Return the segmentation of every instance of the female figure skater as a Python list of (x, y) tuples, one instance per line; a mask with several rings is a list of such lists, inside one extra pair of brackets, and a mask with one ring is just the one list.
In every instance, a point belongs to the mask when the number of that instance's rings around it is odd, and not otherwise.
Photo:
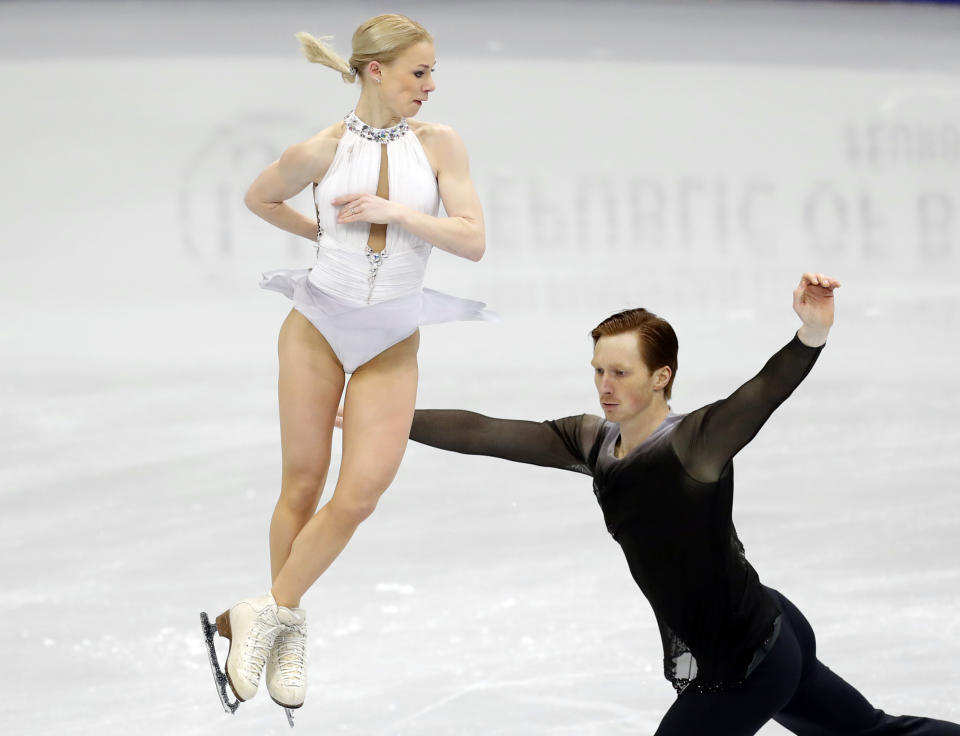
[[(810, 371), (826, 341), (834, 316), (833, 293), (840, 283), (821, 274), (806, 273), (794, 293), (793, 306), (803, 323), (795, 337), (766, 363), (761, 372), (728, 397), (685, 415), (673, 413), (668, 404), (677, 367), (677, 337), (668, 322), (641, 308), (609, 316), (593, 330), (595, 382), (604, 416), (580, 415), (541, 423), (495, 419), (464, 411), (417, 410), (410, 438), (439, 448), (570, 470), (590, 475), (609, 531), (624, 550), (632, 576), (653, 607), (661, 634), (665, 674), (679, 695), (661, 722), (656, 736), (744, 736), (755, 733), (770, 719), (803, 736), (863, 735), (960, 736), (960, 726), (930, 719), (890, 716), (872, 707), (864, 697), (817, 659), (813, 630), (798, 609), (777, 591), (764, 587), (746, 558), (732, 522), (733, 459)], [(348, 415), (342, 427), (351, 432)]]
[[(242, 601), (217, 618), (217, 631), (231, 640), (226, 669), (230, 684), (239, 701), (254, 697), (265, 663), (270, 696), (284, 707), (298, 708), (305, 699), (305, 612), (299, 608), (302, 595), (337, 557), (394, 477), (403, 456), (414, 411), (418, 374), (418, 324), (487, 317), (482, 304), (421, 288), (432, 245), (475, 262), (484, 254), (485, 238), (481, 206), (471, 182), (465, 146), (450, 127), (411, 121), (436, 88), (432, 75), (435, 59), (432, 37), (421, 25), (401, 15), (380, 15), (360, 24), (355, 33), (349, 62), (309, 34), (297, 34), (308, 59), (335, 69), (346, 82), (361, 81), (361, 94), (353, 112), (306, 141), (292, 146), (254, 180), (244, 200), (252, 211), (275, 226), (318, 242), (317, 264), (310, 270), (265, 273), (262, 286), (285, 293), (295, 303), (279, 334), (279, 400), (282, 453), (282, 485), (270, 528), (272, 587), (268, 593)], [(332, 498), (317, 511), (330, 460), (331, 435), (347, 373), (353, 373), (346, 390), (342, 465)], [(284, 201), (313, 184), (315, 219), (296, 212)], [(441, 200), (448, 216), (437, 217)]]

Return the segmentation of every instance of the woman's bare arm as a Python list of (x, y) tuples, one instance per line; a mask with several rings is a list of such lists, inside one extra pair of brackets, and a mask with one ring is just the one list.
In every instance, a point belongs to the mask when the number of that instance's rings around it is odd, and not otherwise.
[(293, 145), (284, 151), (279, 160), (268, 165), (254, 181), (245, 195), (244, 202), (249, 209), (263, 219), (279, 228), (311, 240), (317, 240), (317, 226), (315, 217), (306, 215), (287, 205), (286, 201), (323, 176), (330, 164), (336, 151), (338, 138), (325, 131), (307, 141)]

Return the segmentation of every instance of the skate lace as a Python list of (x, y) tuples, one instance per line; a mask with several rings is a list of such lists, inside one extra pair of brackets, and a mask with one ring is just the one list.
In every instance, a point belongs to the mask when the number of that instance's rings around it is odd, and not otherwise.
[(284, 626), (275, 620), (271, 621), (261, 614), (254, 622), (248, 634), (241, 662), (242, 671), (251, 681), (257, 682), (264, 667), (278, 633)]
[(304, 669), (306, 634), (306, 628), (302, 625), (290, 625), (279, 637), (277, 651), (277, 662), (278, 672), (282, 681), (286, 686), (299, 687), (303, 685), (304, 679)]

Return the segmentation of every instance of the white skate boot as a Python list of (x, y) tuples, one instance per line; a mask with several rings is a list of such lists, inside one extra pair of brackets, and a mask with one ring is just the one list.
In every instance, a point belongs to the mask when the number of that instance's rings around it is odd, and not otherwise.
[(272, 699), (278, 704), (289, 709), (299, 708), (304, 703), (306, 688), (306, 669), (305, 665), (307, 632), (304, 610), (299, 608), (290, 609), (280, 606), (277, 618), (285, 625), (278, 635), (267, 663), (267, 688)]
[(285, 626), (278, 620), (278, 607), (271, 593), (241, 601), (217, 617), (216, 624), (219, 635), (231, 640), (225, 669), (228, 682), (239, 701), (249, 700), (256, 694), (261, 674), (277, 637)]

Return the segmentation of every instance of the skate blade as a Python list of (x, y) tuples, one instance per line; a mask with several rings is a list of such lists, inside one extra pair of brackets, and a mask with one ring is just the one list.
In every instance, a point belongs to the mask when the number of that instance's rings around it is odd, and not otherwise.
[(271, 696), (271, 700), (278, 705), (285, 709), (292, 710), (300, 709), (303, 705), (303, 703), (296, 705), (290, 705), (281, 702), (277, 700)]
[(284, 709), (288, 722), (291, 728), (295, 727), (294, 720), (295, 710), (303, 706), (303, 704), (292, 706), (287, 705), (278, 701), (271, 696), (271, 700)]
[(210, 622), (206, 612), (201, 612), (200, 619), (207, 649), (207, 653), (215, 683), (217, 694), (226, 713), (234, 714), (239, 706), (239, 699), (231, 701), (227, 693), (228, 684), (233, 689), (228, 680), (227, 676), (220, 667), (213, 641), (213, 635), (218, 632), (218, 627)]

